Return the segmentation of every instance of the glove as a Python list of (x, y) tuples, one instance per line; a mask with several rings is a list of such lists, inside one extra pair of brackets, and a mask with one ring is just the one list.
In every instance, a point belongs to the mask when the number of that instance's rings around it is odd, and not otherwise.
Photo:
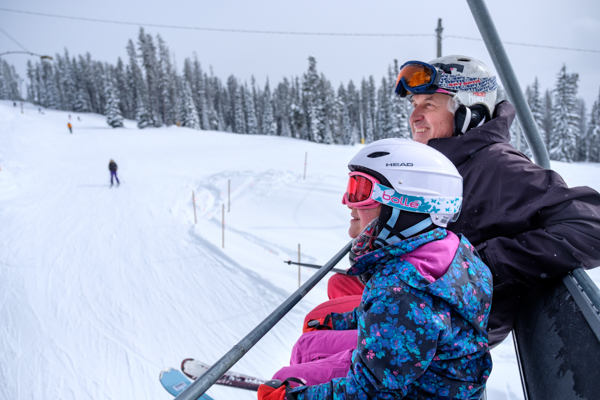
[(318, 319), (311, 320), (307, 322), (307, 327), (308, 327), (306, 331), (323, 330), (333, 330), (331, 314), (327, 314), (325, 317)]
[(292, 393), (288, 393), (290, 386), (291, 388), (290, 382), (299, 383), (297, 384), (303, 385), (304, 383), (300, 380), (296, 378), (287, 378), (284, 382), (276, 379), (268, 381), (260, 385), (257, 392), (257, 396), (258, 400), (296, 400), (296, 396)]

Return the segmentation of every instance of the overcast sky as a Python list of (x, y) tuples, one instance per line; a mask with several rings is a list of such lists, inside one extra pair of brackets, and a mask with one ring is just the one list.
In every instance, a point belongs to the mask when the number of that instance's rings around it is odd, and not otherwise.
[[(0, 8), (65, 16), (134, 22), (140, 25), (123, 25), (28, 15), (0, 10), (0, 28), (31, 52), (53, 55), (67, 48), (72, 56), (90, 51), (93, 59), (115, 63), (118, 57), (127, 59), (125, 47), (129, 38), (136, 40), (140, 26), (153, 35), (160, 34), (176, 57), (178, 68), (182, 67), (184, 58), (196, 53), (205, 70), (212, 66), (215, 75), (225, 79), (232, 74), (248, 82), (253, 74), (261, 86), (269, 78), (272, 87), (284, 77), (299, 76), (307, 69), (309, 54), (316, 57), (318, 70), (323, 73), (337, 86), (352, 80), (356, 83), (372, 74), (379, 81), (395, 58), (400, 63), (412, 59), (428, 61), (435, 57), (436, 41), (434, 36), (386, 37), (318, 36), (222, 32), (151, 27), (143, 24), (155, 24), (208, 28), (294, 32), (375, 34), (434, 34), (438, 18), (443, 18), (444, 35), (481, 38), (466, 1), (456, 0), (370, 0), (209, 0), (104, 0), (100, 1), (72, 0), (49, 1), (35, 0), (1, 0)], [(600, 0), (488, 0), (487, 4), (503, 41), (600, 51)], [(523, 89), (538, 76), (543, 90), (554, 87), (557, 75), (564, 62), (569, 72), (580, 73), (579, 95), (585, 99), (588, 109), (599, 96), (600, 84), (600, 52), (580, 52), (505, 44), (506, 49)], [(492, 62), (482, 41), (446, 37), (443, 42), (443, 54), (463, 54), (477, 57), (493, 68)], [(25, 64), (30, 57), (25, 55), (2, 56), (15, 66), (21, 76), (25, 78)], [(23, 49), (0, 31), (0, 53)]]

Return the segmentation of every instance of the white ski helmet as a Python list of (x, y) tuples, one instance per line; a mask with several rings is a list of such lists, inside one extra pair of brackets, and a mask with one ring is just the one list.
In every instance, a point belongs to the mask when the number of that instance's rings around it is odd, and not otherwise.
[[(491, 80), (489, 85), (485, 85), (484, 89), (480, 86), (476, 91), (469, 90), (469, 86), (455, 85), (456, 90), (445, 88), (454, 93), (454, 97), (461, 105), (470, 106), (477, 104), (485, 104), (488, 108), (491, 116), (494, 113), (497, 96), (497, 84), (495, 74), (482, 62), (472, 57), (460, 55), (449, 55), (433, 59), (428, 63), (454, 77), (466, 78), (466, 83), (474, 81), (481, 78), (487, 78)], [(468, 90), (460, 90), (465, 87)]]
[(366, 173), (378, 179), (382, 184), (375, 184), (370, 198), (394, 209), (430, 215), (431, 220), (428, 225), (432, 223), (440, 227), (446, 227), (448, 223), (458, 218), (462, 203), (462, 177), (450, 160), (438, 151), (426, 145), (411, 140), (393, 138), (376, 141), (364, 147), (349, 161), (348, 168), (352, 171), (358, 171)]

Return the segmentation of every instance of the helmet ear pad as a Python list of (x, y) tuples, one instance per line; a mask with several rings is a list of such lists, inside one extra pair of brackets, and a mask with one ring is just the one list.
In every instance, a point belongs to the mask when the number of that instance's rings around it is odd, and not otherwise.
[[(401, 239), (405, 239), (405, 237), (399, 233), (417, 224), (426, 219), (430, 218), (429, 214), (411, 212), (402, 210), (399, 217), (394, 226), (387, 225), (392, 215), (393, 208), (388, 205), (382, 204), (378, 222), (377, 231), (380, 232), (386, 227), (391, 233)], [(421, 231), (416, 233), (411, 236), (415, 236), (431, 230), (438, 227), (432, 224)]]
[(475, 104), (467, 107), (467, 106), (461, 104), (455, 113), (454, 124), (454, 136), (459, 136), (476, 127), (483, 121), (484, 122), (490, 120), (490, 115), (488, 107), (483, 104)]

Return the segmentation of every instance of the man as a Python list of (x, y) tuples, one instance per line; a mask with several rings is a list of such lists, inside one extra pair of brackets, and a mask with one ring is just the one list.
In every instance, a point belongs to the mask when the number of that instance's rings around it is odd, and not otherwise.
[(114, 186), (113, 185), (113, 177), (115, 178), (117, 183), (117, 187), (119, 187), (120, 183), (118, 178), (117, 175), (117, 170), (118, 168), (116, 163), (111, 159), (109, 163), (109, 170), (111, 174), (111, 183), (110, 187)]
[(495, 104), (497, 87), (496, 78), (484, 64), (470, 57), (460, 56), (446, 56), (427, 63), (412, 61), (403, 65), (398, 78), (396, 93), (409, 98), (414, 108), (410, 120), (414, 140), (428, 145), (443, 153), (454, 163), (464, 180), (463, 208), (457, 220), (447, 227), (455, 233), (462, 233), (471, 241), (493, 273), (494, 292), (488, 330), (490, 346), (496, 346), (512, 331), (514, 318), (525, 297), (527, 288), (547, 279), (560, 277), (572, 270), (579, 268), (589, 269), (600, 265), (600, 195), (593, 189), (586, 187), (569, 188), (556, 172), (539, 167), (509, 144), (509, 129), (515, 117), (515, 108), (506, 101)]

